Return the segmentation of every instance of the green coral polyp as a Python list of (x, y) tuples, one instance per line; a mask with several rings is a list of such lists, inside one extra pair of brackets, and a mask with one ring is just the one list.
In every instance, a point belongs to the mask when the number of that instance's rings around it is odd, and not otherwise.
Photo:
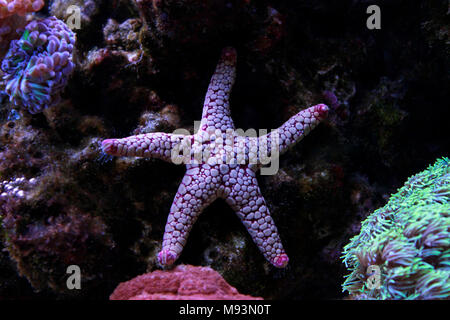
[[(347, 291), (353, 298), (360, 299), (450, 299), (450, 161), (447, 157), (437, 160), (435, 164), (430, 166), (424, 171), (409, 178), (405, 184), (396, 194), (392, 195), (388, 203), (371, 214), (362, 224), (360, 234), (352, 238), (349, 244), (345, 245), (342, 258), (344, 263), (351, 273), (347, 275), (343, 285), (343, 291)], [(374, 274), (369, 274), (368, 269), (372, 264), (380, 267), (379, 286), (374, 287), (370, 281)]]

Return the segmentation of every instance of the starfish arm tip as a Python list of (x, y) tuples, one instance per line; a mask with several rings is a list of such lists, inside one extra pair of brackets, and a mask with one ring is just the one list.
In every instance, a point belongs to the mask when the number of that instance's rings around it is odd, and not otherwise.
[(162, 249), (158, 254), (158, 260), (161, 265), (168, 266), (173, 264), (177, 258), (177, 254), (174, 252), (166, 249)]
[(327, 117), (328, 115), (329, 108), (327, 105), (323, 104), (317, 104), (319, 105), (315, 105), (314, 108), (315, 113), (317, 112), (317, 115), (315, 114), (317, 116), (317, 118), (321, 120)]
[(113, 154), (117, 151), (117, 147), (114, 142), (115, 142), (115, 139), (105, 139), (107, 140), (103, 140), (102, 143), (101, 147), (103, 151), (104, 152), (109, 154)]
[(229, 62), (233, 64), (236, 63), (237, 58), (237, 54), (236, 50), (232, 47), (227, 47), (223, 49), (222, 52), (221, 60)]
[(289, 261), (287, 254), (283, 253), (281, 254), (276, 256), (273, 260), (273, 265), (278, 268), (285, 268), (287, 265)]

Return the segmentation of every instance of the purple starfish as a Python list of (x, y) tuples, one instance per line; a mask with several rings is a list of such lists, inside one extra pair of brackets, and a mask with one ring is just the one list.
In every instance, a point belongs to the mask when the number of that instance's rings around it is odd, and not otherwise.
[(259, 188), (255, 173), (261, 166), (284, 152), (311, 131), (328, 114), (328, 106), (321, 104), (311, 107), (300, 112), (291, 118), (275, 131), (259, 137), (248, 137), (237, 134), (231, 116), (229, 104), (229, 97), (235, 79), (236, 51), (232, 48), (225, 48), (209, 86), (206, 96), (199, 131), (193, 135), (158, 133), (142, 134), (121, 139), (108, 139), (101, 142), (104, 152), (119, 156), (135, 156), (157, 158), (178, 163), (183, 161), (186, 165), (187, 171), (180, 185), (170, 210), (163, 239), (163, 246), (158, 255), (159, 262), (163, 265), (170, 265), (179, 257), (187, 240), (190, 230), (203, 209), (218, 198), (223, 198), (235, 210), (264, 256), (275, 266), (281, 268), (286, 266), (289, 259), (283, 248), (277, 229), (267, 207)]

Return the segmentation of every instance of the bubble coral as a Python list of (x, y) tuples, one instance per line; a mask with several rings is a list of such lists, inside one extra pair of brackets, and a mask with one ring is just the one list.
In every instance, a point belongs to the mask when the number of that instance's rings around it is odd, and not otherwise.
[(38, 11), (44, 6), (44, 0), (0, 0), (0, 60), (5, 53), (5, 50), (9, 44), (12, 39), (18, 38), (18, 34), (15, 32), (19, 29), (22, 29), (26, 24), (25, 14), (29, 12), (33, 12)]
[[(346, 278), (342, 288), (351, 294), (352, 298), (365, 299), (450, 299), (450, 159), (442, 158), (424, 171), (409, 178), (405, 185), (394, 194), (386, 205), (373, 212), (362, 224), (360, 234), (351, 239), (350, 243), (344, 247), (343, 257), (345, 265), (351, 272)], [(372, 270), (370, 266), (376, 265), (379, 269), (379, 284), (374, 286)]]
[(75, 65), (72, 61), (72, 53), (75, 42), (75, 35), (65, 23), (53, 17), (41, 20), (36, 20), (29, 23), (20, 39), (12, 41), (9, 50), (2, 63), (1, 68), (4, 73), (3, 80), (6, 85), (5, 90), (14, 104), (28, 108), (30, 113), (37, 113), (59, 102), (61, 90), (66, 86), (68, 78), (73, 71)]
[(38, 11), (44, 6), (44, 0), (0, 0), (0, 19), (5, 18), (14, 14), (24, 15), (29, 12), (33, 12)]

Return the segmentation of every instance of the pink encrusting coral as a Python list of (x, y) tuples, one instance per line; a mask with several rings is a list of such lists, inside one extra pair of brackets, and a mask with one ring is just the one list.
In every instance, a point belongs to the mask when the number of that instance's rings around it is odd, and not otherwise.
[(27, 108), (30, 113), (36, 113), (59, 102), (61, 92), (64, 88), (75, 66), (72, 60), (72, 54), (75, 41), (75, 35), (64, 22), (53, 17), (40, 20), (34, 20), (27, 25), (21, 39), (11, 41), (10, 48), (2, 63), (1, 68), (4, 73), (3, 79), (6, 93), (10, 96), (10, 101), (19, 106)]
[[(277, 157), (299, 141), (327, 116), (328, 106), (321, 104), (305, 109), (292, 117), (278, 129), (275, 135), (271, 133), (260, 137), (246, 137), (238, 134), (232, 121), (229, 100), (235, 77), (236, 61), (236, 51), (232, 48), (225, 48), (209, 85), (204, 104), (202, 118), (198, 132), (193, 135), (158, 133), (142, 134), (121, 139), (107, 139), (102, 142), (103, 151), (113, 155), (150, 157), (176, 162), (185, 159), (187, 171), (180, 185), (172, 205), (165, 229), (162, 250), (157, 257), (162, 265), (170, 265), (180, 256), (193, 225), (204, 208), (218, 198), (223, 198), (235, 211), (247, 229), (260, 250), (275, 267), (284, 268), (289, 260), (281, 242), (278, 232), (258, 185), (255, 173), (263, 164), (267, 164), (265, 157)], [(183, 149), (183, 156), (178, 155)]]
[(240, 294), (237, 289), (228, 284), (218, 272), (208, 267), (200, 267), (188, 265), (180, 265), (169, 271), (163, 271), (159, 270), (139, 276), (126, 282), (121, 283), (110, 296), (110, 300), (263, 300), (259, 297), (253, 297), (248, 295)]

